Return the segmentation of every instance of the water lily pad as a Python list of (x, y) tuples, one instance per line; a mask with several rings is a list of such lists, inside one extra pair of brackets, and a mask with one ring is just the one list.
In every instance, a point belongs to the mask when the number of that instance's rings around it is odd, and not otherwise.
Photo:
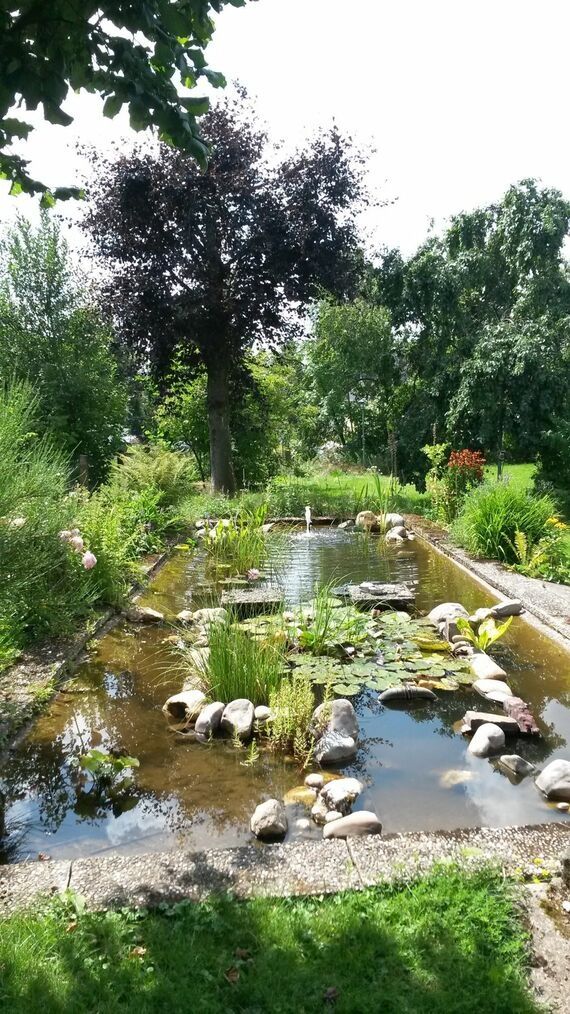
[(350, 696), (355, 696), (360, 692), (361, 688), (358, 684), (335, 684), (332, 689), (334, 693), (338, 695), (343, 697)]

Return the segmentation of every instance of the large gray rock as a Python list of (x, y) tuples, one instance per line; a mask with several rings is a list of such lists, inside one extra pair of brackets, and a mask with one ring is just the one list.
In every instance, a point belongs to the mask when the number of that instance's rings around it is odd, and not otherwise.
[(522, 601), (515, 599), (511, 599), (502, 601), (491, 608), (491, 616), (496, 619), (503, 619), (512, 616), (519, 616), (523, 610)]
[(219, 729), (225, 706), (223, 702), (214, 702), (207, 705), (200, 713), (195, 724), (195, 732), (200, 736), (208, 737), (212, 735)]
[(389, 544), (402, 544), (406, 540), (407, 536), (402, 536), (397, 529), (391, 529), (386, 532), (385, 538), (385, 542)]
[(323, 838), (344, 838), (350, 836), (359, 836), (373, 834), (380, 834), (382, 829), (382, 825), (376, 814), (370, 811), (357, 811), (325, 825), (323, 832)]
[(253, 834), (259, 838), (270, 838), (281, 837), (287, 832), (288, 826), (288, 822), (284, 806), (279, 800), (272, 798), (258, 805), (255, 810), (251, 818), (250, 824), (250, 828)]
[(449, 619), (455, 619), (458, 617), (463, 617), (468, 618), (468, 612), (460, 603), (452, 602), (445, 602), (433, 608), (428, 614), (428, 619), (436, 625), (443, 623)]
[(510, 716), (502, 715), (496, 715), (492, 713), (486, 713), (470, 710), (466, 712), (463, 720), (465, 725), (473, 732), (483, 725), (492, 724), (499, 727), (505, 734), (518, 735), (520, 731), (517, 721)]
[(492, 679), (479, 679), (473, 682), (473, 688), (483, 696), (486, 697), (491, 693), (501, 693), (508, 697), (508, 696), (512, 696), (512, 691), (508, 685), (508, 684), (503, 681)]
[(211, 608), (204, 608), (197, 610), (191, 614), (192, 618), (192, 623), (201, 626), (208, 626), (212, 624), (226, 622), (229, 618), (229, 613), (224, 607), (213, 607)]
[(384, 529), (387, 531), (396, 527), (405, 528), (405, 520), (402, 515), (394, 512), (389, 512), (380, 516)]
[(327, 732), (335, 732), (347, 737), (357, 738), (359, 729), (355, 711), (351, 702), (346, 699), (336, 699), (320, 705), (315, 709), (311, 721), (311, 730), (317, 738)]
[(314, 752), (314, 757), (317, 762), (322, 765), (338, 763), (352, 759), (357, 754), (357, 747), (355, 739), (349, 736), (344, 736), (336, 732), (327, 732), (317, 741)]
[(535, 771), (535, 766), (517, 754), (513, 755), (501, 755), (498, 759), (499, 767), (511, 774), (519, 778), (529, 775)]
[(558, 759), (548, 764), (536, 779), (535, 784), (548, 799), (566, 801), (570, 801), (570, 761), (562, 759)]
[(254, 706), (248, 699), (236, 699), (228, 704), (225, 708), (222, 715), (221, 724), (222, 728), (233, 736), (238, 736), (241, 740), (246, 740), (251, 737), (254, 720)]
[(325, 803), (329, 810), (336, 810), (345, 815), (350, 811), (352, 804), (362, 791), (363, 787), (361, 782), (357, 779), (349, 777), (329, 781), (322, 789), (320, 793), (320, 797)]
[(360, 511), (356, 517), (355, 522), (356, 527), (370, 531), (376, 531), (379, 527), (379, 523), (377, 515), (373, 512), (368, 510)]
[(206, 698), (204, 693), (197, 689), (191, 689), (169, 697), (163, 706), (162, 711), (165, 714), (172, 729), (181, 731), (185, 729), (195, 721), (199, 715), (202, 709)]
[(133, 605), (125, 611), (125, 615), (129, 622), (139, 624), (159, 623), (164, 621), (164, 614), (147, 606)]
[(325, 801), (319, 796), (318, 796), (311, 809), (311, 816), (313, 820), (317, 825), (321, 826), (325, 824), (328, 811)]
[(324, 776), (319, 773), (310, 773), (305, 777), (304, 781), (306, 786), (314, 789), (318, 791), (322, 788), (325, 783)]
[(504, 747), (505, 743), (505, 735), (502, 729), (497, 725), (493, 723), (486, 723), (478, 727), (469, 744), (468, 750), (472, 754), (479, 757), (486, 757), (496, 752)]
[(469, 659), (469, 665), (472, 672), (478, 680), (504, 680), (506, 676), (506, 672), (486, 653), (479, 651), (475, 651)]

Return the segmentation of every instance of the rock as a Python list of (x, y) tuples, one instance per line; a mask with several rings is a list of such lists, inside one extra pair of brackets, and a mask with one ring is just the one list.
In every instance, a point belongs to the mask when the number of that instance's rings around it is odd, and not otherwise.
[(474, 689), (479, 692), (482, 696), (486, 697), (491, 693), (497, 693), (505, 694), (507, 697), (512, 695), (512, 691), (506, 683), (502, 681), (491, 679), (478, 679), (472, 684)]
[(335, 820), (342, 818), (343, 814), (336, 810), (330, 810), (326, 813), (324, 821), (325, 825), (330, 823)]
[(385, 538), (385, 542), (389, 544), (391, 543), (398, 544), (402, 544), (405, 540), (395, 529), (391, 529), (386, 533)]
[(319, 773), (312, 773), (307, 775), (305, 779), (305, 785), (318, 791), (322, 788), (325, 783), (324, 776)]
[(374, 812), (362, 810), (342, 817), (325, 826), (323, 832), (323, 838), (344, 838), (350, 836), (359, 836), (373, 834), (380, 834), (382, 829), (382, 824)]
[(479, 757), (485, 757), (501, 749), (505, 743), (505, 735), (502, 729), (498, 725), (488, 722), (479, 726), (469, 744), (468, 750), (472, 754)]
[(254, 713), (254, 718), (256, 722), (260, 725), (265, 725), (272, 717), (272, 712), (270, 708), (264, 705), (260, 705), (255, 708)]
[(566, 802), (560, 802), (556, 804), (556, 809), (562, 812), (568, 812), (570, 808), (570, 803)]
[(388, 512), (388, 513), (378, 516), (384, 530), (388, 530), (399, 527), (405, 529), (405, 518), (400, 514), (392, 512)]
[(480, 651), (475, 651), (470, 658), (469, 663), (471, 670), (478, 680), (486, 679), (487, 680), (504, 680), (506, 673), (492, 658), (485, 653)]
[(540, 731), (537, 724), (526, 703), (520, 698), (512, 696), (503, 701), (503, 709), (505, 713), (517, 721), (520, 731), (525, 734), (530, 734), (539, 735)]
[(295, 823), (295, 829), (299, 831), (305, 831), (311, 829), (311, 821), (307, 818), (298, 818)]
[(303, 785), (294, 787), (286, 792), (284, 798), (284, 804), (289, 805), (300, 804), (312, 807), (315, 802), (316, 796), (316, 790), (309, 787), (303, 784)]
[(470, 710), (465, 713), (463, 721), (467, 726), (471, 732), (475, 732), (481, 726), (487, 724), (493, 724), (498, 727), (506, 734), (518, 735), (519, 731), (518, 724), (513, 718), (503, 715), (498, 715)]
[(458, 617), (468, 617), (467, 611), (461, 604), (452, 602), (446, 602), (434, 607), (428, 614), (428, 619), (437, 626), (440, 623), (444, 622), (448, 619), (455, 619)]
[(176, 616), (177, 621), (183, 624), (188, 624), (192, 622), (193, 612), (191, 610), (186, 609), (179, 612)]
[(162, 709), (168, 720), (171, 728), (181, 730), (186, 728), (196, 720), (202, 710), (205, 699), (205, 694), (201, 691), (197, 689), (191, 689), (172, 696), (166, 701)]
[(469, 617), (469, 621), (472, 627), (476, 628), (485, 620), (491, 617), (492, 612), (491, 608), (480, 607)]
[(219, 623), (226, 622), (229, 618), (228, 611), (222, 607), (213, 607), (200, 609), (191, 614), (193, 623), (197, 625), (209, 626), (214, 623)]
[(219, 729), (223, 712), (225, 707), (224, 703), (220, 702), (213, 702), (202, 709), (196, 721), (195, 728), (196, 733), (201, 736), (208, 737), (214, 734)]
[(535, 771), (535, 766), (518, 755), (501, 755), (498, 759), (498, 766), (518, 777), (525, 777)]
[(323, 800), (328, 810), (336, 810), (344, 814), (349, 812), (354, 801), (360, 794), (363, 788), (362, 783), (357, 779), (349, 777), (345, 777), (329, 782), (322, 788), (319, 798)]
[(378, 699), (381, 704), (397, 703), (415, 700), (436, 701), (438, 696), (429, 688), (415, 684), (408, 684), (398, 687), (389, 688), (378, 695)]
[(400, 584), (368, 581), (370, 582), (363, 582), (359, 585), (345, 585), (337, 589), (333, 589), (334, 595), (352, 603), (361, 609), (385, 609), (404, 610), (415, 602), (415, 592), (404, 583)]
[(536, 779), (535, 783), (538, 789), (550, 800), (570, 801), (570, 761), (562, 759), (558, 759), (548, 764)]
[(512, 616), (519, 616), (523, 610), (522, 601), (515, 599), (511, 599), (502, 601), (491, 608), (490, 615), (495, 619), (503, 619)]
[(288, 826), (288, 822), (284, 806), (278, 799), (269, 799), (257, 806), (251, 818), (250, 824), (250, 828), (253, 834), (259, 838), (270, 838), (281, 837), (287, 832)]
[(311, 809), (311, 816), (313, 820), (317, 825), (321, 826), (325, 824), (328, 811), (325, 801), (318, 796)]
[(225, 708), (222, 716), (221, 723), (222, 728), (233, 736), (237, 735), (242, 741), (251, 737), (254, 718), (254, 706), (248, 699), (238, 699), (229, 703)]
[(324, 734), (318, 741), (315, 747), (314, 756), (316, 762), (323, 765), (337, 763), (351, 759), (357, 754), (357, 746), (354, 738), (330, 731)]
[(127, 620), (132, 623), (137, 623), (146, 624), (164, 622), (164, 614), (147, 606), (132, 605), (125, 613)]
[(397, 525), (388, 530), (387, 534), (391, 533), (394, 535), (398, 535), (404, 540), (408, 539), (409, 535), (407, 528), (403, 525)]
[(508, 695), (503, 692), (499, 691), (495, 691), (485, 695), (486, 700), (490, 702), (497, 703), (503, 705), (505, 701), (509, 699), (509, 695)]
[(264, 535), (269, 534), (273, 528), (274, 528), (275, 524), (274, 522), (267, 522), (261, 526), (261, 530)]
[(366, 510), (359, 512), (355, 520), (356, 527), (371, 531), (378, 530), (379, 526), (378, 522), (378, 518), (374, 512)]
[(333, 732), (345, 737), (357, 738), (359, 729), (355, 711), (350, 701), (341, 698), (319, 705), (315, 710), (312, 717), (310, 728), (313, 734), (317, 739), (327, 732)]
[(355, 522), (352, 520), (348, 520), (341, 522), (338, 526), (339, 530), (347, 530), (351, 529), (355, 526)]

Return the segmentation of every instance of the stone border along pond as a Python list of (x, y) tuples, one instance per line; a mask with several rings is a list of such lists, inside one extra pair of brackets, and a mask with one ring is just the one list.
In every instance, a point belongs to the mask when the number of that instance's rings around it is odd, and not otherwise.
[[(253, 589), (232, 592), (231, 606), (238, 614), (237, 625), (256, 640), (265, 640), (279, 631), (289, 650), (288, 665), (328, 689), (328, 697), (314, 711), (308, 729), (313, 745), (310, 759), (320, 770), (310, 772), (296, 792), (310, 808), (312, 822), (322, 827), (323, 841), (279, 846), (279, 855), (299, 856), (304, 849), (332, 848), (331, 838), (347, 840), (348, 855), (357, 868), (354, 883), (332, 877), (331, 888), (302, 865), (311, 892), (378, 882), (364, 879), (353, 852), (352, 840), (381, 834), (382, 824), (376, 812), (351, 809), (364, 788), (360, 781), (328, 771), (328, 766), (350, 761), (356, 755), (359, 732), (357, 716), (349, 698), (363, 686), (378, 691), (380, 703), (389, 706), (415, 700), (438, 700), (434, 690), (457, 690), (462, 684), (472, 686), (485, 700), (486, 711), (466, 711), (460, 732), (470, 737), (469, 750), (475, 757), (493, 757), (514, 780), (535, 775), (534, 767), (518, 755), (506, 752), (506, 736), (539, 736), (539, 730), (526, 703), (514, 694), (506, 681), (506, 674), (481, 647), (485, 633), (523, 613), (522, 601), (513, 598), (469, 614), (460, 602), (441, 603), (425, 617), (414, 621), (404, 609), (414, 603), (408, 586), (365, 582), (332, 590), (337, 600), (331, 608), (331, 629), (321, 654), (312, 654), (303, 638), (315, 618), (315, 603), (280, 613), (265, 611), (279, 601), (278, 590), (267, 589), (260, 595)], [(197, 676), (163, 704), (166, 721), (178, 734), (213, 739), (223, 732), (244, 742), (265, 735), (276, 718), (268, 704), (257, 705), (246, 699), (209, 703), (200, 683), (200, 664), (195, 665)], [(126, 885), (138, 866), (163, 877), (170, 852), (143, 859), (96, 859), (36, 864), (26, 863), (0, 868), (1, 889), (23, 900), (50, 885), (57, 890), (70, 885), (80, 889), (78, 875), (84, 864), (89, 871), (81, 892), (99, 868), (113, 882), (113, 871), (124, 870)], [(409, 842), (414, 856), (420, 842), (453, 842), (453, 856), (462, 857), (458, 842), (493, 838), (520, 841), (520, 829), (480, 829), (455, 833), (394, 835), (370, 846), (380, 865), (395, 858), (388, 841)], [(275, 844), (287, 833), (288, 821), (284, 800), (262, 800), (251, 816), (251, 832), (262, 841)], [(181, 612), (176, 619), (192, 632), (194, 652), (207, 662), (209, 633), (215, 623), (228, 623), (229, 613), (222, 607)], [(536, 778), (536, 787), (562, 810), (570, 809), (570, 759), (550, 762)], [(555, 854), (570, 829), (567, 825), (549, 824), (525, 830), (525, 852)], [(399, 543), (415, 537), (398, 514), (379, 516), (364, 511), (356, 518), (356, 527), (372, 530), (384, 529), (386, 542)], [(172, 860), (190, 867), (182, 878), (186, 897), (193, 897), (192, 868), (200, 866), (199, 856), (223, 856), (223, 852), (172, 853)], [(163, 622), (163, 614), (135, 603), (126, 610), (126, 620), (135, 624)], [(265, 866), (258, 849), (250, 846), (226, 851), (238, 853), (254, 873)], [(288, 893), (293, 884), (281, 892), (273, 875), (269, 892)], [(144, 896), (153, 896), (151, 872)], [(442, 849), (435, 847), (432, 858), (436, 861)], [(508, 844), (505, 856), (516, 854)], [(215, 877), (218, 888), (225, 880)], [(30, 887), (23, 888), (22, 874)]]

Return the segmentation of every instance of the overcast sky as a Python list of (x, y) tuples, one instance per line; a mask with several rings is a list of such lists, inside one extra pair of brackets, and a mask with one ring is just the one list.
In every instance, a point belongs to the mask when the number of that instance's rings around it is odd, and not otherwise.
[[(227, 8), (219, 18), (215, 38), (208, 52), (209, 63), (231, 79), (240, 79), (256, 99), (257, 107), (272, 136), (293, 145), (317, 127), (335, 122), (360, 142), (375, 147), (370, 179), (378, 197), (396, 202), (367, 214), (366, 227), (374, 243), (400, 247), (408, 254), (425, 238), (432, 218), (437, 228), (453, 213), (498, 199), (510, 183), (532, 175), (570, 196), (568, 42), (570, 38), (570, 2), (564, 0), (334, 0), (258, 0), (241, 9)], [(73, 147), (78, 139), (105, 148), (112, 140), (129, 136), (126, 119), (103, 120), (97, 98), (74, 95), (65, 106), (76, 118), (70, 129), (42, 125), (26, 148), (34, 170), (52, 185), (73, 183), (81, 166)], [(0, 184), (0, 220), (10, 220), (17, 209), (28, 211), (29, 200), (7, 198), (5, 185)]]

